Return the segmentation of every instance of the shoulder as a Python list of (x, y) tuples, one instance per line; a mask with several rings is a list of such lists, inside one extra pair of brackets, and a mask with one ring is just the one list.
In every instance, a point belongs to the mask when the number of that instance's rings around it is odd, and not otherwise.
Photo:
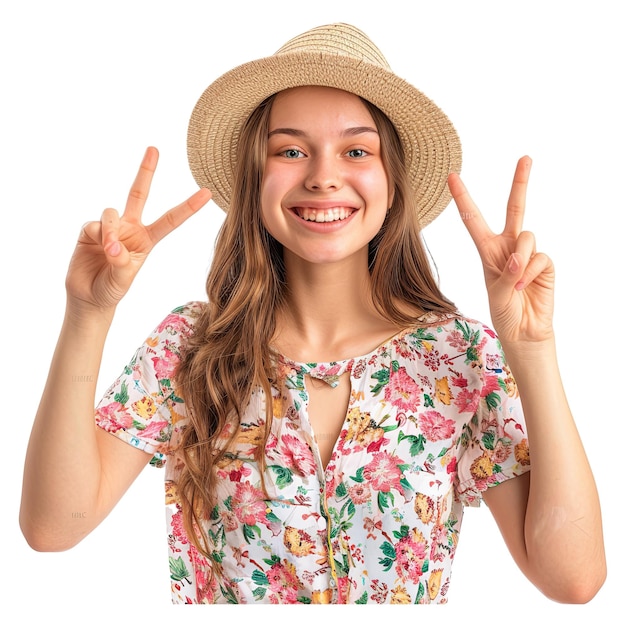
[(191, 301), (171, 310), (155, 328), (154, 333), (160, 335), (164, 333), (175, 335), (176, 334), (188, 335), (192, 333), (195, 325), (198, 319), (206, 307), (206, 303), (198, 301)]
[(415, 325), (409, 332), (420, 333), (429, 332), (434, 338), (444, 341), (450, 341), (464, 345), (469, 343), (470, 345), (489, 344), (496, 346), (500, 345), (497, 335), (490, 325), (476, 319), (459, 314), (438, 314), (430, 312), (421, 316)]

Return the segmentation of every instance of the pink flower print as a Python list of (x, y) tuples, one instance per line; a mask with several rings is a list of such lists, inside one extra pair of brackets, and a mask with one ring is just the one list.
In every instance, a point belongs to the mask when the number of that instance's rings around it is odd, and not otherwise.
[(475, 413), (480, 400), (480, 394), (479, 390), (474, 390), (462, 389), (457, 395), (454, 401), (454, 405), (458, 408), (460, 413), (466, 412), (471, 413)]
[(407, 578), (414, 584), (418, 583), (421, 576), (424, 562), (426, 558), (426, 546), (425, 541), (421, 533), (414, 531), (401, 539), (395, 546), (396, 554), (396, 571), (399, 577), (405, 579)]
[(239, 483), (236, 487), (234, 496), (232, 500), (232, 508), (239, 521), (244, 524), (250, 525), (254, 525), (258, 522), (265, 522), (266, 506), (264, 499), (264, 495), (262, 491), (253, 487), (251, 484), (247, 483)]
[(347, 576), (337, 578), (337, 587), (339, 602), (342, 604), (347, 604), (351, 585), (350, 582), (350, 578)]
[(96, 410), (96, 419), (99, 426), (108, 432), (114, 433), (121, 429), (126, 429), (131, 427), (133, 423), (133, 419), (124, 405), (118, 402), (113, 402)]
[(271, 604), (293, 604), (297, 603), (298, 594), (301, 584), (295, 573), (295, 569), (292, 565), (280, 563), (274, 563), (266, 574), (271, 591), (275, 594), (270, 598)]
[(238, 528), (239, 524), (236, 515), (232, 511), (226, 510), (220, 511), (220, 516), (224, 525), (225, 531), (234, 531)]
[(446, 418), (435, 410), (429, 410), (419, 415), (418, 420), (419, 425), (426, 438), (431, 441), (438, 441), (447, 439), (453, 436), (456, 424), (454, 420)]
[(446, 339), (447, 343), (452, 347), (457, 349), (461, 352), (465, 351), (468, 345), (468, 343), (463, 336), (463, 334), (458, 330), (452, 330)]
[(371, 498), (371, 492), (369, 486), (365, 483), (358, 483), (348, 488), (349, 495), (353, 503), (357, 505), (367, 503)]
[(453, 386), (461, 388), (466, 388), (468, 384), (468, 383), (467, 379), (463, 376), (459, 374), (455, 375), (457, 376), (450, 377), (450, 380)]
[(171, 525), (173, 534), (175, 538), (183, 544), (188, 544), (188, 539), (183, 523), (183, 518), (182, 513), (179, 509), (171, 518)]
[(157, 333), (161, 333), (166, 330), (171, 333), (178, 332), (184, 332), (189, 331), (190, 327), (188, 323), (184, 317), (173, 313), (167, 316), (159, 325), (156, 330)]
[(361, 359), (354, 364), (351, 371), (353, 378), (358, 379), (362, 376), (366, 368), (366, 364), (365, 360)]
[(300, 475), (305, 476), (315, 475), (316, 467), (312, 452), (308, 445), (293, 435), (283, 435), (280, 439), (280, 452), (282, 456), (282, 461), (288, 468), (293, 469)]
[(393, 343), (397, 354), (404, 359), (409, 359), (413, 357), (413, 361), (415, 355), (421, 357), (420, 353), (415, 351), (415, 349), (406, 339), (407, 335), (403, 335), (395, 340)]
[(165, 421), (160, 421), (156, 422), (152, 421), (145, 429), (139, 431), (142, 438), (147, 439), (159, 439), (161, 435), (162, 431), (166, 430), (169, 426), (169, 422)]
[(402, 474), (398, 466), (402, 462), (398, 457), (390, 455), (388, 452), (378, 452), (373, 455), (372, 461), (364, 467), (363, 475), (367, 481), (369, 481), (373, 489), (383, 492), (390, 492), (393, 488), (401, 492), (400, 482)]
[(501, 389), (499, 383), (498, 377), (494, 375), (485, 376), (483, 387), (481, 391), (481, 397), (485, 397), (491, 393), (495, 391), (499, 391)]
[(152, 357), (152, 360), (156, 375), (159, 380), (168, 379), (172, 378), (179, 363), (179, 356), (166, 348), (164, 351), (164, 357)]
[(400, 367), (397, 372), (391, 371), (389, 381), (385, 387), (385, 400), (389, 402), (403, 412), (412, 412), (420, 405), (422, 389), (406, 371), (406, 368)]
[(370, 585), (373, 592), (371, 595), (371, 601), (380, 604), (384, 603), (388, 595), (388, 585), (384, 582), (377, 579), (373, 579)]
[(498, 440), (494, 448), (493, 452), (491, 456), (493, 462), (497, 464), (501, 464), (505, 462), (507, 458), (511, 455), (512, 450), (510, 445), (506, 445), (502, 440)]
[(439, 367), (440, 363), (439, 351), (432, 349), (426, 355), (424, 359), (424, 364), (428, 367), (433, 371), (437, 371)]

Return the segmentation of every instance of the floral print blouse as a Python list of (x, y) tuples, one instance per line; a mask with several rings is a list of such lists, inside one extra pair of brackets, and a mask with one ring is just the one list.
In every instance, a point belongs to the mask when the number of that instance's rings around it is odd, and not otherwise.
[[(150, 335), (96, 407), (97, 425), (153, 456), (152, 465), (165, 468), (165, 498), (172, 599), (174, 603), (445, 603), (449, 592), (451, 568), (459, 537), (464, 505), (478, 505), (485, 489), (530, 470), (526, 431), (517, 390), (494, 332), (479, 322), (460, 317), (441, 319), (426, 315), (416, 327), (401, 332), (370, 353), (344, 361), (325, 363), (299, 363), (282, 356), (278, 360), (279, 381), (268, 400), (260, 389), (253, 393), (228, 458), (218, 468), (218, 504), (206, 527), (224, 571), (221, 577), (210, 576), (210, 563), (193, 546), (185, 532), (175, 486), (180, 465), (173, 450), (185, 421), (185, 406), (172, 377), (180, 357), (181, 341), (190, 333), (203, 305), (195, 301), (173, 311)], [(307, 416), (307, 374), (333, 385), (344, 372), (350, 373), (351, 393), (346, 418), (327, 467), (323, 467), (313, 430)], [(266, 401), (274, 403), (271, 433), (265, 445), (265, 493), (253, 450), (263, 438)]]

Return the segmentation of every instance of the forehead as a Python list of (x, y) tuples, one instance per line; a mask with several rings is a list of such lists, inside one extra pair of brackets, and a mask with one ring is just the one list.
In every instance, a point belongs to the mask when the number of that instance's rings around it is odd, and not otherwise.
[(348, 122), (351, 120), (358, 121), (360, 125), (366, 122), (373, 125), (373, 120), (366, 106), (359, 96), (343, 90), (328, 87), (314, 86), (306, 86), (288, 89), (280, 92), (275, 96), (270, 115), (270, 125), (284, 118), (289, 118), (307, 120), (320, 120), (326, 118)]

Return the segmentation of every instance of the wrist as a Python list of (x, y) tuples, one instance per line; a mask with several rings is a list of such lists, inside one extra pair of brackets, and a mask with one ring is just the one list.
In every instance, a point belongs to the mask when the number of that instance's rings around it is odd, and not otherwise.
[(555, 340), (554, 336), (538, 341), (501, 341), (506, 360), (517, 382), (530, 381), (536, 382), (545, 381), (558, 373), (557, 353)]
[(96, 331), (104, 328), (108, 330), (112, 322), (116, 308), (112, 307), (103, 308), (72, 297), (68, 296), (66, 303), (65, 319), (63, 323), (72, 325), (72, 327), (88, 331), (92, 330)]

